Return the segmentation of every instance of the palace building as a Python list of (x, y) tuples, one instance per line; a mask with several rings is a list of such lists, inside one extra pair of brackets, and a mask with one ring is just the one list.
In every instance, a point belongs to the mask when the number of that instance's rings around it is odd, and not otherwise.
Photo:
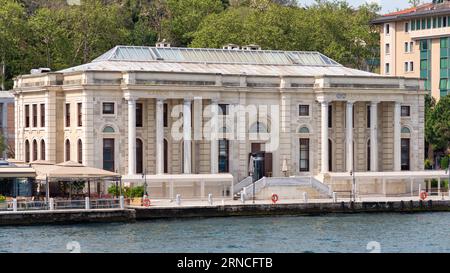
[(380, 42), (381, 74), (385, 75), (421, 78), (425, 83), (425, 89), (434, 97), (438, 99), (450, 93), (450, 86), (450, 1), (446, 0), (434, 0), (430, 3), (427, 3), (416, 7), (387, 14), (375, 19), (372, 24), (379, 26), (380, 34)]
[(409, 181), (410, 174), (424, 170), (424, 83), (417, 78), (388, 77), (348, 68), (317, 52), (274, 51), (262, 50), (255, 45), (242, 48), (231, 45), (222, 49), (173, 48), (164, 43), (153, 47), (118, 46), (89, 63), (60, 71), (19, 76), (15, 80), (14, 90), (16, 115), (16, 159), (27, 162), (44, 160), (57, 163), (71, 161), (120, 173), (124, 182), (137, 183), (148, 183), (151, 195), (166, 197), (182, 192), (186, 196), (204, 196), (209, 193), (229, 197), (252, 174), (255, 181), (262, 178), (299, 179), (307, 177), (334, 190), (350, 189), (350, 172), (367, 178), (359, 188), (360, 192), (387, 194), (411, 192), (416, 185)]

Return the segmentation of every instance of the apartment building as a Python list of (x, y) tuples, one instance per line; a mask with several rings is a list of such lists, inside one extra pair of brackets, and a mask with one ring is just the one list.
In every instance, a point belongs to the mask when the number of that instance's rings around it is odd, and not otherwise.
[(412, 8), (384, 15), (371, 22), (380, 27), (381, 71), (381, 75), (392, 76), (398, 76), (416, 78), (420, 77), (425, 83), (425, 88), (431, 95), (437, 99), (450, 93), (450, 66), (449, 62), (450, 52), (450, 0), (435, 0), (435, 1)]

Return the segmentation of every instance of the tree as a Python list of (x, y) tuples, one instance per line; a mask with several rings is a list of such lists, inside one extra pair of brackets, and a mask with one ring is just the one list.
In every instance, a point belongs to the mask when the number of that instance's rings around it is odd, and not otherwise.
[(421, 0), (409, 0), (409, 2), (412, 7), (416, 7), (420, 5), (421, 4)]
[(25, 20), (25, 12), (23, 7), (19, 3), (14, 0), (0, 0), (0, 90), (6, 90), (6, 82), (8, 75), (8, 68), (12, 69), (12, 60), (18, 58), (20, 47), (20, 43), (23, 32), (24, 34), (23, 28)]
[(434, 160), (434, 147), (433, 143), (437, 142), (436, 141), (436, 136), (434, 131), (433, 130), (434, 123), (432, 114), (434, 110), (435, 104), (436, 106), (436, 100), (430, 95), (428, 93), (425, 97), (425, 142), (428, 146), (428, 150), (427, 157), (431, 164), (433, 164)]
[[(427, 142), (432, 145), (432, 148), (447, 153), (450, 146), (450, 96), (445, 96), (440, 99), (428, 114), (426, 114), (426, 130), (425, 134)], [(426, 103), (432, 105), (432, 102), (426, 100)]]
[(224, 10), (221, 0), (167, 0), (168, 17), (163, 20), (163, 27), (166, 37), (173, 45), (180, 46), (187, 46), (192, 40), (193, 33), (195, 32), (200, 24), (207, 15), (219, 13)]

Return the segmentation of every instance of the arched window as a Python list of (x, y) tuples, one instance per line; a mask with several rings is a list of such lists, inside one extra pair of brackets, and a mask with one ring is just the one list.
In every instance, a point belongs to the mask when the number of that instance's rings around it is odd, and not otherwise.
[(268, 133), (268, 129), (267, 127), (264, 123), (260, 122), (256, 122), (254, 123), (253, 123), (249, 130), (250, 133)]
[(35, 140), (33, 140), (33, 152), (32, 161), (36, 161), (38, 158), (38, 148), (37, 141)]
[(310, 132), (309, 128), (305, 126), (304, 126), (300, 128), (298, 132), (298, 133), (309, 134)]
[(410, 134), (411, 132), (409, 128), (407, 127), (402, 127), (401, 132), (403, 134)]
[(143, 173), (143, 144), (142, 140), (138, 139), (136, 139), (136, 173), (141, 174)]
[(83, 147), (82, 146), (82, 142), (80, 138), (77, 143), (77, 151), (78, 163), (82, 164), (83, 163), (82, 152)]
[(114, 128), (110, 126), (106, 126), (103, 130), (103, 133), (115, 133), (115, 132)]
[(40, 144), (41, 148), (40, 146), (41, 150), (40, 159), (42, 160), (46, 160), (46, 153), (45, 149), (46, 149), (45, 145), (45, 141), (43, 140), (41, 140)]
[(30, 144), (28, 140), (26, 140), (25, 143), (25, 162), (28, 163), (30, 162)]
[(65, 143), (65, 161), (70, 161), (71, 157), (70, 156), (70, 141), (67, 139)]

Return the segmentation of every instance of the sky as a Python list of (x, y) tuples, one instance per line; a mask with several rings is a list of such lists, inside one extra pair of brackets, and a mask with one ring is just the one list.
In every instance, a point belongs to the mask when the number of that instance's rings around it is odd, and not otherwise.
[[(367, 2), (376, 2), (382, 6), (382, 13), (388, 13), (394, 11), (398, 9), (404, 9), (410, 7), (410, 5), (407, 0), (347, 0), (347, 2), (356, 7)], [(298, 0), (299, 4), (306, 5), (314, 3), (314, 0)], [(421, 1), (424, 2), (431, 2), (431, 0), (427, 0), (425, 1)]]

